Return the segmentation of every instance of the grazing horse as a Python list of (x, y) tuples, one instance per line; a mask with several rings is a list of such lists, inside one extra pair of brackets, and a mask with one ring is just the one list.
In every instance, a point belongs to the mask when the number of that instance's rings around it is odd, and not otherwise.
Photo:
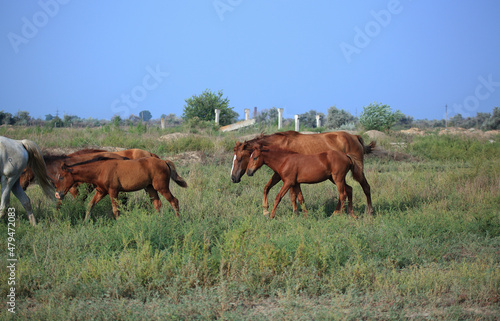
[(171, 179), (182, 187), (187, 187), (187, 183), (177, 172), (173, 162), (152, 157), (147, 157), (134, 160), (121, 160), (98, 157), (90, 160), (70, 165), (63, 163), (61, 166), (61, 172), (58, 176), (55, 182), (56, 188), (56, 198), (63, 199), (65, 195), (74, 183), (79, 182), (93, 184), (96, 188), (96, 193), (90, 202), (85, 217), (85, 221), (89, 220), (91, 208), (105, 196), (109, 194), (111, 199), (114, 217), (118, 218), (119, 214), (118, 205), (116, 200), (120, 191), (128, 192), (146, 189), (156, 210), (159, 211), (161, 207), (161, 202), (158, 195), (158, 192), (164, 196), (170, 203), (174, 209), (177, 216), (179, 216), (179, 208), (178, 201), (171, 193), (169, 189), (169, 180)]
[[(282, 198), (290, 188), (295, 189), (295, 193), (299, 193), (301, 183), (312, 184), (329, 180), (337, 186), (339, 197), (339, 205), (333, 214), (343, 213), (345, 199), (348, 198), (348, 206), (349, 214), (355, 218), (352, 205), (352, 188), (344, 182), (346, 175), (351, 168), (353, 173), (359, 171), (359, 169), (351, 157), (345, 154), (334, 150), (312, 155), (305, 155), (290, 151), (268, 146), (258, 145), (254, 145), (247, 169), (247, 175), (251, 176), (261, 167), (265, 164), (278, 174), (283, 182), (283, 186), (277, 195), (270, 217), (274, 219), (277, 207)], [(299, 197), (299, 202), (303, 205), (304, 200)]]
[[(157, 155), (141, 149), (131, 149), (115, 152), (110, 152), (100, 149), (83, 149), (76, 152), (65, 155), (44, 155), (44, 160), (46, 164), (49, 175), (53, 180), (57, 175), (62, 161), (68, 160), (76, 156), (80, 156), (94, 158), (98, 156), (121, 159), (136, 159), (144, 157), (152, 157), (159, 158)], [(33, 181), (35, 177), (33, 172), (30, 167), (27, 167), (21, 175), (20, 181), (21, 187), (25, 190)], [(74, 188), (70, 189), (70, 193), (75, 197), (78, 195), (77, 184)], [(84, 161), (86, 159), (74, 158), (73, 163)]]
[[(109, 152), (105, 150), (95, 149), (84, 149), (73, 153), (65, 155), (45, 155), (44, 160), (46, 164), (49, 176), (54, 182), (59, 173), (62, 162), (67, 162), (67, 164), (72, 164), (92, 159), (97, 157), (101, 157), (121, 159), (138, 159), (144, 157), (152, 157), (159, 158), (157, 155), (141, 149), (131, 149), (115, 152)], [(21, 186), (25, 191), (34, 179), (34, 173), (28, 166), (23, 172), (20, 179)], [(76, 183), (69, 191), (71, 195), (76, 198), (78, 195), (78, 188), (81, 183)]]
[(27, 166), (31, 167), (43, 191), (47, 196), (52, 197), (53, 193), (53, 187), (47, 174), (47, 170), (39, 149), (35, 143), (29, 140), (13, 140), (0, 135), (0, 159), (1, 181), (1, 193), (0, 218), (5, 214), (5, 209), (9, 207), (10, 201), (10, 194), (11, 190), (21, 203), (27, 212), (29, 220), (32, 225), (36, 225), (36, 220), (33, 214), (31, 203), (29, 198), (21, 187), (19, 180), (21, 173)]
[[(234, 154), (231, 172), (231, 181), (238, 184), (245, 172), (252, 152), (254, 144), (263, 144), (267, 146), (274, 146), (307, 155), (320, 153), (332, 150), (338, 151), (350, 156), (352, 160), (359, 169), (355, 178), (361, 185), (367, 200), (367, 205), (366, 214), (371, 215), (373, 211), (372, 206), (370, 186), (367, 181), (363, 171), (363, 166), (364, 154), (370, 154), (376, 143), (373, 140), (369, 145), (365, 145), (362, 137), (358, 135), (354, 135), (341, 131), (316, 134), (303, 134), (293, 131), (287, 131), (268, 135), (263, 135), (243, 143), (237, 142), (234, 148)], [(268, 194), (271, 188), (282, 179), (276, 171), (264, 188), (263, 199), (263, 211), (264, 215), (268, 215)], [(301, 191), (292, 189), (290, 193), (292, 201), (296, 198), (295, 193)], [(299, 200), (303, 196), (299, 194)], [(339, 210), (339, 203), (336, 210)]]

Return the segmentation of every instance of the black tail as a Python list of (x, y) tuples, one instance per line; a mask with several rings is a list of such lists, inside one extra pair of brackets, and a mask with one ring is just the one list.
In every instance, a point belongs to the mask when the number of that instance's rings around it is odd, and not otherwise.
[(356, 136), (358, 140), (361, 144), (363, 146), (364, 154), (368, 154), (372, 153), (372, 152), (376, 145), (376, 141), (371, 141), (368, 145), (364, 145), (364, 141), (362, 137), (360, 135), (356, 135)]

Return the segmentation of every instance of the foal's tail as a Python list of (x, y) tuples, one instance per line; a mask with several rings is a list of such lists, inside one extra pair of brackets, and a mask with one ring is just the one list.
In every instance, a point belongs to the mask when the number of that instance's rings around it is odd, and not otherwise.
[(28, 165), (33, 171), (37, 180), (43, 191), (48, 197), (52, 198), (54, 194), (54, 188), (52, 183), (47, 173), (47, 168), (39, 148), (33, 141), (27, 140), (26, 139), (21, 141), (21, 142), (28, 153)]
[(169, 160), (165, 160), (165, 162), (169, 167), (171, 172), (171, 176), (170, 178), (180, 186), (185, 188), (187, 187), (187, 183), (177, 172), (175, 166), (173, 162)]
[(349, 154), (347, 154), (347, 156), (350, 160), (352, 165), (351, 168), (352, 177), (358, 182), (362, 181), (364, 176), (363, 171), (363, 162), (356, 158), (355, 155)]

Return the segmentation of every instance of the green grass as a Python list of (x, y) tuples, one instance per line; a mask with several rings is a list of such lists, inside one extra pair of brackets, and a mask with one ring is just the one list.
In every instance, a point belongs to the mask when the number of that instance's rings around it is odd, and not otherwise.
[[(185, 190), (172, 183), (172, 192), (180, 201), (181, 219), (177, 218), (166, 200), (161, 213), (155, 212), (143, 191), (129, 194), (118, 222), (110, 218), (111, 206), (108, 197), (97, 205), (88, 224), (83, 223), (86, 203), (83, 195), (75, 201), (69, 197), (58, 212), (36, 186), (28, 190), (39, 224), (34, 228), (29, 225), (24, 211), (16, 199), (11, 200), (19, 219), (16, 225), (16, 253), (19, 258), (17, 273), (17, 318), (63, 320), (100, 319), (130, 320), (171, 319), (285, 320), (308, 319), (449, 319), (494, 320), (499, 316), (500, 284), (500, 148), (498, 142), (484, 147), (485, 143), (447, 137), (415, 138), (406, 150), (421, 160), (417, 162), (398, 162), (370, 157), (366, 159), (365, 172), (371, 186), (375, 214), (371, 219), (363, 215), (366, 202), (360, 186), (349, 177), (349, 183), (354, 189), (354, 209), (361, 219), (355, 220), (346, 215), (331, 216), (337, 201), (336, 188), (329, 182), (302, 187), (309, 212), (308, 218), (293, 215), (288, 195), (280, 204), (275, 220), (268, 220), (262, 214), (262, 189), (272, 173), (264, 168), (251, 177), (244, 176), (239, 184), (230, 183), (231, 149), (238, 137), (212, 134), (175, 143), (152, 143), (158, 134), (149, 132), (136, 137), (136, 144), (163, 150), (162, 156), (194, 148), (208, 153), (208, 160), (201, 164), (176, 165), (190, 186)], [(4, 268), (0, 270), (0, 295), (6, 299), (8, 270)], [(86, 140), (109, 145), (97, 130), (91, 132)], [(458, 157), (440, 158), (433, 144)], [(0, 224), (0, 237), (6, 240), (7, 224), (4, 218)], [(0, 242), (0, 258), (7, 255), (6, 241)], [(0, 319), (15, 318), (2, 308)], [(270, 193), (271, 205), (278, 190), (279, 184)], [(463, 151), (465, 145), (471, 150), (483, 150), (482, 154)], [(55, 142), (57, 138), (43, 136), (44, 142)]]

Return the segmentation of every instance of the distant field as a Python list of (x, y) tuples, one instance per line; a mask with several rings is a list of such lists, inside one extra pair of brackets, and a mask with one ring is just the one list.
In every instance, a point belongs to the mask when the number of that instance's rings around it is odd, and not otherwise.
[[(36, 185), (28, 189), (39, 226), (30, 226), (23, 208), (12, 195), (12, 205), (16, 210), (15, 252), (18, 258), (16, 273), (16, 318), (35, 320), (163, 320), (174, 319), (274, 320), (321, 319), (345, 320), (376, 319), (498, 320), (500, 313), (500, 135), (439, 135), (435, 132), (420, 136), (394, 132), (378, 138), (379, 152), (365, 159), (365, 174), (371, 186), (375, 215), (371, 218), (364, 215), (366, 201), (360, 186), (349, 175), (348, 182), (354, 189), (354, 208), (358, 221), (347, 215), (331, 216), (338, 200), (336, 189), (330, 182), (302, 186), (309, 218), (293, 215), (288, 195), (280, 204), (274, 221), (262, 216), (262, 190), (272, 173), (264, 167), (252, 177), (244, 176), (238, 185), (230, 182), (232, 148), (237, 140), (260, 133), (251, 131), (223, 134), (212, 131), (185, 130), (182, 134), (154, 129), (141, 130), (105, 127), (98, 129), (59, 129), (0, 127), (0, 135), (34, 140), (45, 152), (65, 152), (89, 147), (122, 148), (142, 148), (175, 161), (179, 172), (190, 185), (186, 190), (171, 183), (172, 192), (180, 201), (181, 219), (177, 218), (166, 200), (160, 215), (151, 206), (145, 192), (130, 193), (118, 222), (111, 218), (111, 204), (108, 197), (95, 207), (90, 224), (83, 223), (86, 205), (84, 192), (77, 200), (67, 196), (59, 212)], [(7, 221), (4, 217), (0, 223), (0, 254), (4, 267), (0, 269), (0, 293), (5, 308), (10, 288), (7, 282), (10, 272), (7, 268)], [(15, 318), (7, 309), (0, 309), (0, 319)], [(279, 188), (279, 184), (270, 192), (271, 205)]]

